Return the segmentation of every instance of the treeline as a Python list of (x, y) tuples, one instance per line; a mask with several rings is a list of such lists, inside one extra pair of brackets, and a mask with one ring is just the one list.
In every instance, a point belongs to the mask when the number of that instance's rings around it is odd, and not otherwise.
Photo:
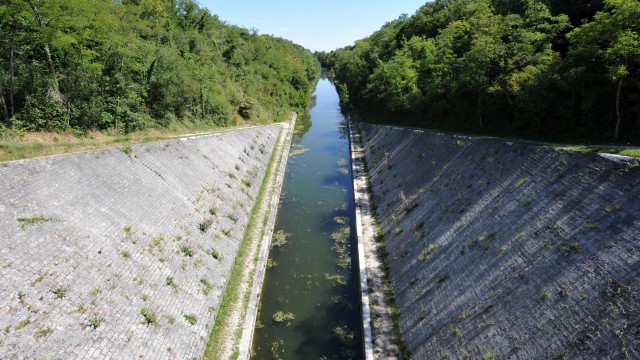
[(286, 40), (258, 34), (243, 28), (227, 25), (192, 0), (0, 0), (0, 128), (15, 128), (30, 131), (85, 131), (89, 129), (114, 129), (127, 132), (150, 126), (165, 125), (178, 121), (205, 122), (222, 126), (244, 120), (266, 122), (283, 119), (292, 110), (298, 110), (307, 106), (312, 88), (319, 76), (320, 66), (316, 58), (307, 50)]
[(343, 106), (352, 105), (371, 119), (380, 114), (379, 121), (406, 124), (457, 131), (477, 132), (542, 139), (573, 141), (614, 141), (640, 143), (640, 0), (437, 0), (426, 4), (410, 17), (404, 16), (388, 23), (372, 35), (350, 46), (328, 53), (316, 53), (323, 65), (331, 69), (338, 86)]

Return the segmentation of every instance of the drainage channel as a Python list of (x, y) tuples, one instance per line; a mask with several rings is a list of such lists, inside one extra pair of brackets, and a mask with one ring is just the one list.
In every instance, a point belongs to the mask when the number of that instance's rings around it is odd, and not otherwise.
[(339, 100), (334, 85), (324, 76), (319, 82), (313, 96), (315, 103), (309, 114), (298, 119), (284, 181), (283, 189), (261, 296), (260, 311), (253, 340), (252, 359), (363, 359), (361, 308), (354, 214), (353, 191), (350, 170), (349, 136), (346, 121), (339, 111)]

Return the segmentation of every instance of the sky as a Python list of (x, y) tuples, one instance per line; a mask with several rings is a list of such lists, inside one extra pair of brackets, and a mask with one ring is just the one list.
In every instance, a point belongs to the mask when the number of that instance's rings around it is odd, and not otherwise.
[(357, 40), (367, 37), (386, 23), (397, 18), (404, 13), (411, 15), (415, 13), (419, 7), (425, 4), (428, 0), (327, 0), (321, 1), (283, 0), (197, 0), (202, 6), (208, 8), (211, 13), (218, 15), (221, 20), (233, 25), (237, 25), (250, 29), (257, 29), (259, 34), (267, 34), (288, 39), (313, 51), (329, 51), (353, 44)]

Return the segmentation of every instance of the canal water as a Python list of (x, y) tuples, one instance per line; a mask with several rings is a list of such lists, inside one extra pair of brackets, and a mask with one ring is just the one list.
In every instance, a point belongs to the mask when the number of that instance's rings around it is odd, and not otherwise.
[(339, 98), (333, 83), (323, 75), (316, 88), (310, 113), (299, 118), (288, 162), (267, 271), (261, 295), (261, 305), (253, 343), (253, 359), (363, 359), (361, 324), (360, 294), (358, 285), (357, 252), (354, 224), (353, 192), (350, 170), (349, 143), (345, 120), (339, 110)]

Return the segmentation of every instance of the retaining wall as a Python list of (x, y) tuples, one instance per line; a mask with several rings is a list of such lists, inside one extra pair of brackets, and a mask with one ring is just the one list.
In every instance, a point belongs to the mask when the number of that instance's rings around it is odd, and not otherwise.
[(389, 269), (400, 317), (401, 332), (415, 359), (454, 358), (509, 358), (538, 359), (561, 358), (639, 358), (640, 346), (640, 165), (637, 160), (610, 159), (594, 154), (576, 153), (496, 140), (463, 137), (359, 123), (375, 203), (388, 256)]
[(39, 358), (190, 359), (202, 355), (253, 206), (281, 127), (275, 125), (184, 139), (0, 164), (0, 323), (0, 352), (3, 358)]

